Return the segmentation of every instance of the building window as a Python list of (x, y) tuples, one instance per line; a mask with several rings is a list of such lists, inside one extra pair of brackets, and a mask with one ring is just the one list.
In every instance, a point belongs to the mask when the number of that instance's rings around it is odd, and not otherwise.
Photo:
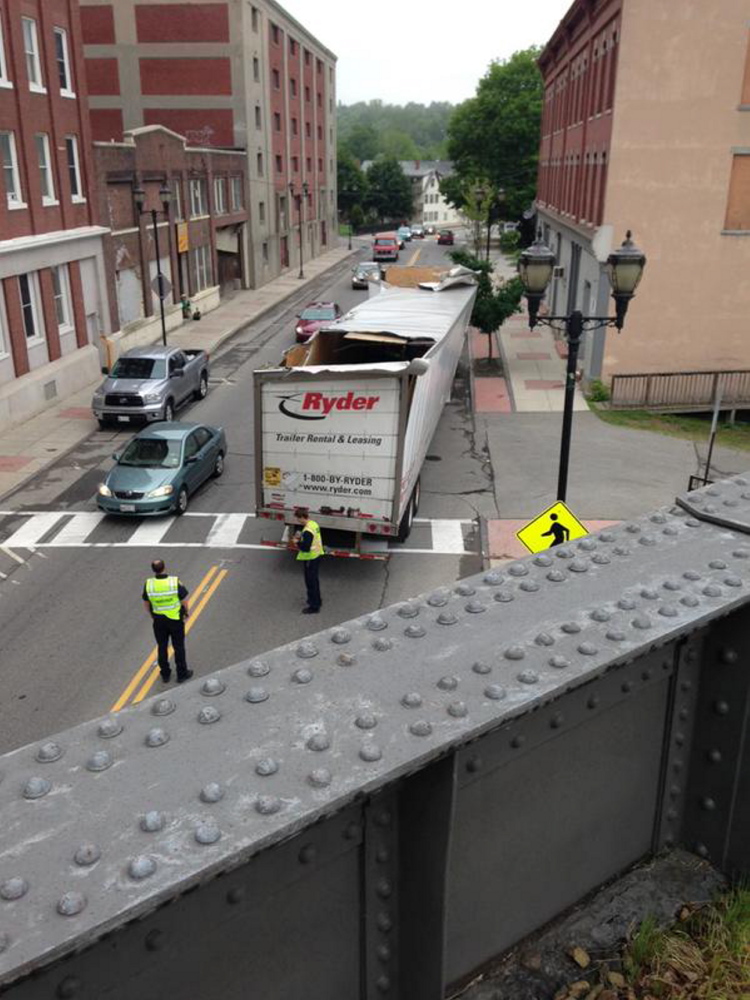
[(191, 178), (189, 182), (190, 204), (190, 209), (191, 217), (197, 217), (207, 215), (206, 181), (202, 178)]
[(278, 195), (278, 227), (279, 231), (283, 231), (287, 229), (286, 208), (287, 204), (285, 195)]
[(298, 135), (298, 120), (294, 116), (291, 120), (292, 135)]
[(241, 176), (233, 176), (231, 179), (231, 191), (232, 207), (233, 211), (241, 211), (244, 205), (243, 188), (243, 180)]
[(27, 341), (41, 340), (42, 334), (42, 328), (39, 321), (39, 309), (38, 280), (36, 272), (18, 275), (18, 280), (24, 330)]
[(267, 264), (269, 260), (269, 256), (268, 243), (264, 242), (262, 245), (262, 259), (264, 264)]
[(192, 249), (196, 287), (196, 291), (201, 291), (211, 286), (212, 282), (211, 253), (208, 245), (203, 245)]
[(58, 204), (55, 193), (50, 151), (49, 136), (45, 133), (35, 135), (35, 140), (40, 176), (40, 184), (42, 195), (42, 201), (44, 205)]
[(732, 232), (745, 232), (750, 231), (750, 154), (734, 154), (732, 162), (728, 198), (724, 230)]
[(266, 219), (265, 210), (265, 202), (261, 201), (258, 205), (258, 218), (260, 223), (265, 223), (265, 217)]
[(174, 216), (176, 220), (183, 220), (184, 218), (183, 208), (182, 185), (180, 178), (175, 178), (172, 184), (174, 212)]
[(67, 264), (49, 268), (52, 276), (53, 290), (58, 327), (61, 333), (73, 330), (72, 309), (69, 276)]
[(253, 57), (253, 77), (255, 82), (259, 82), (260, 78), (260, 66), (258, 57)]
[(261, 151), (257, 153), (256, 161), (257, 173), (259, 177), (262, 177), (264, 173), (263, 155)]
[[(0, 87), (12, 87), (12, 84), (7, 75), (7, 64), (5, 52), (5, 46), (3, 30), (2, 16), (0, 14)], [(4, 348), (0, 340), (0, 353), (4, 353)]]
[(0, 157), (2, 161), (4, 183), (8, 206), (10, 208), (18, 208), (25, 207), (22, 196), (16, 151), (14, 132), (0, 132)]
[(216, 214), (226, 214), (227, 209), (226, 202), (226, 179), (222, 177), (214, 177), (214, 208)]
[(275, 158), (276, 170), (277, 173), (281, 173), (283, 170), (283, 160), (282, 156), (277, 154)]
[(255, 110), (255, 121), (256, 129), (262, 129), (262, 114), (260, 106), (256, 105)]
[(316, 59), (316, 72), (321, 75), (323, 67), (322, 61), (319, 58), (317, 61)]
[(280, 34), (279, 27), (275, 24), (272, 23), (270, 26), (271, 37), (273, 44), (277, 45), (279, 44)]
[(65, 136), (65, 143), (69, 180), (72, 199), (75, 203), (85, 201), (82, 188), (78, 144), (77, 136)]
[(320, 91), (318, 91), (317, 94), (317, 104), (318, 108), (322, 108), (322, 95)]
[(305, 49), (304, 52), (304, 63), (306, 67), (309, 67), (311, 62), (311, 54), (309, 50)]
[(273, 88), (277, 90), (280, 89), (280, 77), (279, 70), (274, 68), (272, 71), (272, 82)]
[(309, 103), (311, 98), (311, 93), (310, 88), (309, 86), (305, 86), (305, 102)]
[(306, 170), (309, 174), (312, 170), (312, 162), (311, 157), (307, 157), (306, 160)]
[(30, 90), (44, 92), (38, 41), (36, 20), (24, 16), (21, 20), (27, 73)]
[(317, 128), (317, 136), (319, 141), (322, 141), (323, 137), (323, 132), (322, 125), (318, 125)]
[(323, 171), (323, 162), (322, 158), (318, 158), (318, 171), (321, 172)]
[(290, 92), (292, 97), (297, 97), (297, 83), (296, 78), (292, 77), (290, 79)]
[(299, 170), (299, 160), (297, 156), (292, 156), (292, 171), (296, 174)]
[(311, 125), (310, 121), (305, 123), (305, 128), (306, 136), (307, 138), (311, 138)]
[(259, 28), (259, 11), (257, 7), (253, 6), (251, 8), (251, 27), (254, 32), (258, 32)]
[(297, 51), (297, 44), (295, 40), (289, 37), (289, 51), (291, 56), (295, 56)]
[(60, 28), (54, 28), (54, 34), (55, 56), (58, 69), (58, 75), (61, 95), (68, 97), (75, 97), (73, 90), (67, 38), (67, 30)]
[(278, 112), (274, 112), (274, 131), (279, 132), (281, 131), (281, 114)]

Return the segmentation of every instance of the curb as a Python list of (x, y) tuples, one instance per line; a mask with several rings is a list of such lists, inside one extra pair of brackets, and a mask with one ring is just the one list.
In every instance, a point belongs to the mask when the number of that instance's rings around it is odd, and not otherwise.
[[(468, 400), (475, 437), (477, 430), (474, 402), (476, 397), (475, 388), (475, 378), (473, 362), (472, 342), (471, 337), (467, 335), (467, 349), (469, 360), (469, 376), (468, 380), (469, 396)], [(490, 568), (489, 536), (488, 532), (487, 519), (479, 514), (477, 519), (479, 531), (480, 554), (483, 572)], [(467, 333), (473, 329), (469, 326)]]
[[(55, 463), (67, 457), (84, 441), (88, 439), (96, 430), (89, 431), (68, 447), (52, 456), (40, 466), (20, 480), (7, 491), (0, 495), (0, 502), (4, 502), (16, 492), (23, 488), (36, 476), (52, 467)], [(210, 349), (212, 354), (225, 343), (247, 326), (262, 318), (294, 295), (294, 291), (266, 306), (249, 318), (221, 333)], [(337, 261), (313, 277), (306, 279), (300, 284), (300, 288), (328, 274), (342, 263), (361, 251), (361, 246), (348, 252)], [(95, 386), (96, 381), (90, 384)]]

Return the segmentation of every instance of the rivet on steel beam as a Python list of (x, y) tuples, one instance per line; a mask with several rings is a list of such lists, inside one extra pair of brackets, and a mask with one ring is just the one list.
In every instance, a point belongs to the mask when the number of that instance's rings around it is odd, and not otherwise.
[(456, 718), (460, 718), (465, 717), (468, 713), (468, 709), (465, 703), (461, 701), (454, 701), (448, 705), (447, 710), (448, 714)]
[(666, 815), (667, 819), (672, 822), (678, 818), (679, 814), (677, 810), (673, 808), (667, 809)]
[(564, 560), (568, 560), (574, 558), (574, 554), (571, 548), (567, 546), (561, 547), (556, 547), (555, 552), (555, 556), (559, 559)]
[(317, 857), (317, 848), (312, 844), (305, 844), (298, 853), (298, 859), (301, 864), (309, 864), (315, 861)]
[(683, 708), (679, 710), (678, 716), (681, 721), (687, 721), (690, 714), (688, 708)]
[(376, 981), (377, 990), (382, 993), (386, 993), (390, 990), (391, 984), (390, 978), (382, 974)]
[(387, 637), (377, 637), (372, 643), (372, 647), (374, 650), (383, 652), (392, 649), (393, 643), (391, 639)]
[(363, 712), (356, 718), (355, 723), (358, 728), (365, 730), (369, 730), (375, 728), (378, 722), (377, 718), (373, 713)]
[(11, 940), (10, 936), (6, 933), (0, 931), (0, 955), (4, 952), (9, 948), (11, 944)]
[(672, 768), (674, 774), (679, 774), (683, 771), (684, 765), (683, 761), (680, 759), (676, 759), (673, 763)]
[(35, 776), (27, 780), (23, 789), (23, 797), (30, 800), (38, 799), (46, 795), (51, 789), (51, 782), (44, 778)]
[(367, 620), (366, 625), (369, 630), (374, 631), (380, 631), (388, 628), (387, 623), (380, 614), (372, 614)]
[(710, 762), (715, 764), (722, 762), (723, 756), (720, 750), (715, 747), (707, 752), (707, 758)]
[(101, 858), (101, 851), (98, 845), (91, 843), (79, 845), (74, 855), (74, 860), (75, 864), (81, 867), (88, 867), (96, 863)]
[(445, 606), (448, 602), (448, 594), (443, 590), (438, 590), (430, 595), (427, 600), (428, 604), (433, 607), (438, 607)]
[(721, 651), (720, 660), (723, 664), (730, 665), (736, 664), (739, 658), (736, 650), (732, 648), (726, 648)]
[(218, 722), (221, 718), (221, 712), (213, 706), (204, 706), (199, 712), (197, 716), (197, 721), (203, 725), (209, 725)]
[(521, 683), (530, 685), (538, 682), (539, 676), (535, 671), (528, 669), (521, 671), (517, 674), (517, 678)]
[(597, 608), (592, 611), (590, 615), (591, 619), (597, 622), (608, 622), (611, 618), (611, 614), (606, 608)]
[(540, 632), (535, 638), (535, 643), (540, 646), (547, 647), (554, 645), (555, 640), (553, 636), (546, 632)]
[(484, 692), (485, 697), (491, 700), (501, 700), (505, 698), (507, 693), (505, 689), (501, 685), (495, 684), (490, 684), (485, 687)]
[(48, 741), (41, 745), (35, 754), (35, 758), (38, 762), (45, 763), (50, 763), (59, 760), (63, 755), (63, 750), (60, 745), (52, 741)]
[(485, 573), (483, 578), (484, 582), (491, 586), (496, 586), (501, 585), (504, 581), (504, 577), (498, 570), (491, 570)]
[(625, 531), (631, 534), (638, 534), (641, 532), (641, 528), (636, 524), (630, 523), (625, 526)]
[(308, 776), (308, 781), (312, 786), (321, 788), (330, 785), (332, 778), (332, 773), (327, 768), (318, 768), (312, 770)]
[(514, 595), (511, 591), (507, 591), (503, 590), (498, 592), (494, 596), (494, 600), (501, 603), (508, 603), (514, 601)]
[(147, 951), (152, 952), (158, 951), (162, 949), (166, 940), (165, 932), (157, 928), (154, 928), (147, 933), (144, 940), (144, 945)]
[(156, 862), (153, 858), (146, 856), (140, 856), (131, 860), (128, 866), (128, 873), (131, 878), (135, 880), (141, 880), (151, 876), (156, 870)]
[(660, 524), (666, 523), (667, 517), (662, 513), (655, 513), (650, 516), (649, 520), (653, 523)]
[(164, 746), (169, 740), (169, 736), (165, 730), (160, 728), (154, 728), (146, 735), (145, 744), (149, 747), (154, 748)]
[(704, 797), (701, 802), (702, 808), (706, 811), (714, 811), (716, 808), (716, 803), (714, 799), (710, 797)]
[(511, 747), (515, 749), (521, 748), (526, 742), (524, 735), (519, 734), (514, 736), (510, 742)]
[(552, 558), (548, 555), (544, 553), (540, 553), (533, 557), (533, 562), (536, 566), (543, 567), (547, 567), (551, 566), (553, 562)]
[(477, 773), (481, 769), (482, 765), (482, 759), (478, 756), (474, 755), (468, 760), (466, 764), (466, 770), (470, 773)]
[(615, 540), (616, 536), (614, 532), (610, 530), (605, 530), (599, 533), (598, 537), (601, 542), (610, 543)]
[(397, 608), (397, 614), (403, 618), (410, 619), (418, 616), (420, 609), (418, 604), (414, 602), (406, 602)]
[(404, 629), (404, 636), (411, 638), (423, 638), (426, 634), (426, 630), (420, 625), (416, 623), (412, 623)]
[(577, 648), (578, 652), (582, 655), (589, 656), (596, 655), (599, 651), (597, 646), (590, 642), (586, 641), (579, 644)]
[(683, 577), (688, 580), (694, 582), (701, 580), (701, 574), (694, 570), (688, 570), (683, 573)]
[(360, 748), (359, 757), (366, 762), (376, 762), (382, 758), (382, 752), (379, 746), (373, 743), (366, 743)]
[(621, 691), (624, 693), (628, 693), (632, 692), (633, 688), (633, 682), (630, 680), (625, 680), (621, 685)]
[(431, 735), (432, 731), (432, 727), (431, 723), (425, 720), (419, 720), (409, 725), (409, 730), (411, 734), (420, 737), (425, 737)]
[(380, 845), (376, 852), (376, 861), (380, 864), (385, 864), (389, 862), (391, 857), (389, 849), (385, 846)]
[(627, 637), (626, 633), (622, 629), (618, 628), (609, 628), (606, 633), (606, 638), (612, 641), (618, 641), (616, 642), (624, 641)]
[(525, 563), (520, 562), (516, 563), (512, 563), (508, 568), (509, 575), (516, 577), (524, 577), (528, 575), (529, 571), (528, 567)]
[(108, 769), (115, 762), (113, 757), (108, 751), (100, 750), (94, 753), (89, 759), (86, 764), (87, 770), (94, 772), (100, 772)]
[(210, 845), (216, 843), (221, 837), (221, 832), (217, 824), (212, 821), (202, 821), (197, 824), (194, 831), (194, 838), (200, 845)]
[(331, 745), (329, 735), (325, 732), (316, 732), (309, 737), (306, 744), (307, 748), (312, 751), (321, 752), (329, 749)]
[(166, 716), (173, 713), (176, 707), (174, 702), (168, 698), (160, 698), (153, 703), (151, 710), (152, 714), (158, 717)]
[(355, 822), (351, 822), (346, 827), (343, 833), (344, 838), (348, 840), (354, 840), (360, 835), (360, 825)]
[(229, 890), (226, 895), (227, 902), (231, 905), (236, 905), (242, 902), (246, 897), (246, 888), (241, 886), (236, 886)]
[(377, 880), (376, 888), (376, 892), (379, 897), (385, 899), (390, 898), (393, 892), (393, 886), (390, 880), (386, 878), (381, 878)]
[(292, 682), (302, 685), (310, 683), (313, 679), (313, 672), (307, 668), (299, 668), (293, 672), (291, 678)]
[(702, 522), (695, 518), (688, 518), (684, 523), (689, 527), (694, 528), (698, 528), (702, 526)]
[(683, 585), (679, 581), (672, 579), (668, 579), (663, 582), (663, 588), (671, 592), (679, 591)]
[(267, 676), (270, 671), (270, 666), (263, 661), (257, 660), (259, 661), (253, 661), (248, 667), (247, 672), (249, 676), (256, 678)]
[(654, 536), (645, 534), (639, 538), (639, 543), (640, 545), (649, 547), (657, 545), (657, 540)]
[(416, 708), (421, 707), (423, 701), (421, 696), (416, 692), (406, 692), (401, 699), (401, 703), (404, 707), (411, 708)]
[(350, 642), (351, 638), (351, 631), (345, 628), (335, 628), (331, 634), (331, 640), (333, 643), (341, 645)]
[(204, 681), (200, 688), (200, 692), (203, 696), (210, 697), (214, 697), (223, 693), (226, 689), (225, 683), (220, 679), (216, 677), (210, 677)]
[(595, 695), (591, 695), (587, 701), (587, 707), (592, 710), (596, 709), (600, 705), (600, 700), (599, 696)]
[(744, 548), (738, 548), (732, 552), (732, 557), (739, 559), (750, 559), (750, 549)]
[(662, 534), (666, 536), (675, 536), (679, 534), (679, 530), (676, 526), (668, 525), (663, 529)]
[(680, 746), (684, 746), (685, 742), (685, 737), (684, 733), (678, 731), (675, 735), (674, 739), (675, 745)]
[(520, 583), (519, 588), (522, 592), (533, 593), (539, 591), (540, 587), (539, 583), (534, 580), (525, 580)]
[(492, 669), (490, 665), (483, 661), (476, 661), (472, 666), (472, 671), (480, 675), (485, 675), (490, 673)]
[(349, 667), (355, 665), (357, 661), (356, 656), (352, 654), (344, 652), (338, 655), (336, 662), (339, 666)]
[(719, 700), (714, 703), (714, 710), (716, 714), (721, 715), (727, 715), (729, 712), (729, 704), (724, 700)]
[(150, 810), (140, 819), (140, 828), (145, 832), (159, 832), (165, 827), (165, 817), (162, 812), (155, 810)]
[(296, 647), (296, 655), (301, 658), (308, 659), (316, 657), (318, 654), (318, 650), (314, 643), (307, 641), (303, 641)]
[(565, 656), (555, 655), (550, 658), (548, 662), (551, 667), (558, 669), (564, 669), (570, 667), (570, 661)]
[(68, 976), (59, 983), (56, 992), (56, 996), (61, 1000), (71, 1000), (78, 996), (83, 986), (82, 980), (74, 976)]
[(471, 614), (477, 614), (482, 613), (486, 611), (486, 607), (481, 601), (477, 600), (470, 600), (465, 606), (466, 611)]
[(59, 900), (57, 906), (57, 911), (60, 915), (67, 916), (73, 916), (82, 912), (88, 903), (86, 897), (83, 893), (75, 891), (65, 892)]
[(589, 568), (589, 563), (586, 559), (575, 558), (570, 562), (569, 567), (570, 572), (581, 574), (587, 572)]
[(282, 802), (280, 798), (270, 795), (259, 795), (255, 803), (255, 808), (258, 813), (262, 815), (271, 815), (280, 811), (282, 807)]
[(641, 673), (641, 678), (643, 681), (647, 681), (651, 679), (653, 674), (652, 670), (649, 668), (645, 668)]
[(438, 624), (448, 626), (456, 624), (458, 620), (455, 614), (449, 611), (443, 611), (438, 615), (436, 620)]
[(709, 563), (709, 568), (716, 570), (723, 570), (727, 569), (727, 563), (722, 560), (711, 560)]
[(581, 630), (581, 626), (576, 622), (570, 621), (562, 624), (561, 629), (564, 633), (569, 634), (578, 634)]
[(656, 600), (659, 596), (657, 591), (652, 588), (643, 587), (640, 592), (640, 596), (648, 600)]
[(556, 729), (561, 728), (564, 722), (564, 717), (562, 713), (558, 712), (553, 715), (550, 720), (549, 724), (551, 729)]
[(694, 595), (685, 595), (680, 599), (680, 603), (685, 606), (693, 608), (699, 606), (700, 602), (698, 598)]
[(383, 933), (387, 933), (391, 931), (393, 926), (393, 922), (389, 912), (381, 911), (377, 916), (376, 921), (378, 929)]
[(630, 555), (630, 550), (628, 546), (622, 545), (616, 545), (613, 549), (614, 554), (621, 557), (626, 557)]
[(379, 960), (383, 962), (387, 962), (390, 961), (391, 955), (391, 949), (387, 942), (381, 942), (376, 949), (376, 954)]
[(716, 598), (722, 596), (723, 590), (718, 586), (713, 584), (709, 584), (703, 588), (702, 593), (706, 596)]
[(724, 583), (728, 586), (734, 588), (738, 588), (743, 586), (743, 581), (738, 577), (734, 575), (727, 575), (724, 579)]
[(441, 690), (450, 691), (455, 690), (458, 686), (459, 680), (454, 676), (444, 676), (438, 680), (436, 686)]
[(29, 884), (26, 879), (16, 876), (6, 880), (0, 884), (0, 899), (7, 901), (13, 901), (22, 898), (27, 892), (29, 888)]
[(647, 630), (653, 626), (651, 619), (647, 614), (639, 614), (633, 619), (631, 623), (634, 628), (642, 630)]
[(546, 574), (546, 579), (551, 582), (558, 583), (563, 583), (566, 579), (565, 575), (559, 570), (553, 570)]
[(99, 725), (97, 731), (98, 736), (103, 739), (110, 739), (119, 735), (123, 730), (123, 726), (119, 719), (110, 717), (102, 721)]
[(681, 788), (677, 785), (671, 785), (669, 792), (671, 798), (674, 799), (679, 797), (681, 793)]
[(521, 660), (525, 658), (525, 651), (523, 647), (519, 645), (513, 645), (508, 647), (504, 651), (504, 657), (509, 660)]
[(593, 551), (596, 547), (597, 543), (595, 538), (586, 537), (577, 542), (577, 546), (579, 550), (584, 551)]
[(222, 800), (225, 794), (224, 789), (220, 783), (216, 782), (210, 782), (201, 789), (199, 797), (202, 802), (210, 804), (215, 803)]
[(636, 602), (631, 598), (627, 597), (623, 597), (618, 600), (617, 605), (619, 609), (629, 611), (636, 609)]
[(455, 593), (460, 596), (466, 597), (470, 597), (475, 595), (476, 591), (472, 585), (468, 583), (459, 583), (455, 589)]
[(265, 702), (269, 697), (268, 691), (261, 687), (251, 687), (245, 695), (245, 700), (248, 702), (253, 704)]
[(669, 604), (665, 604), (660, 607), (658, 612), (661, 616), (666, 617), (676, 617), (678, 614), (678, 609), (673, 605)]
[(595, 553), (592, 557), (592, 562), (598, 565), (606, 565), (611, 562), (610, 557), (605, 553)]

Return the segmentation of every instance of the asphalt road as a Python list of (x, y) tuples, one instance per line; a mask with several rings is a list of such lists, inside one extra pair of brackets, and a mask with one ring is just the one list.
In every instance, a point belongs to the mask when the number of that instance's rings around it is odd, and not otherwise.
[[(492, 482), (485, 454), (475, 448), (462, 368), (423, 470), (420, 518), (408, 543), (386, 562), (326, 558), (320, 572), (324, 606), (318, 617), (301, 616), (305, 596), (301, 573), (291, 554), (261, 546), (262, 538), (279, 537), (278, 525), (250, 517), (217, 520), (219, 514), (251, 515), (254, 504), (252, 369), (278, 361), (293, 337), (294, 316), (312, 298), (335, 299), (345, 310), (363, 299), (367, 292), (351, 290), (348, 263), (264, 319), (240, 332), (213, 360), (209, 396), (178, 414), (178, 418), (225, 426), (229, 447), (224, 476), (207, 484), (192, 498), (188, 515), (174, 521), (97, 518), (94, 495), (114, 452), (127, 440), (127, 433), (97, 431), (67, 456), (1, 503), (0, 546), (15, 538), (11, 559), (5, 552), (0, 569), (0, 618), (1, 654), (0, 753), (164, 690), (155, 675), (152, 627), (139, 597), (153, 557), (160, 554), (191, 590), (193, 607), (187, 646), (189, 663), (198, 677), (261, 652), (477, 571), (481, 563), (476, 515), (492, 503)], [(438, 263), (447, 258), (430, 238), (407, 245), (399, 263)]]

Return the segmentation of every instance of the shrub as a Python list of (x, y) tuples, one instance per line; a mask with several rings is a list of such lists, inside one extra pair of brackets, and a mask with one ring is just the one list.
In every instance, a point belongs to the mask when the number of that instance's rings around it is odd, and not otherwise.
[(593, 379), (589, 384), (587, 396), (593, 402), (607, 402), (611, 397), (610, 388), (599, 379)]

